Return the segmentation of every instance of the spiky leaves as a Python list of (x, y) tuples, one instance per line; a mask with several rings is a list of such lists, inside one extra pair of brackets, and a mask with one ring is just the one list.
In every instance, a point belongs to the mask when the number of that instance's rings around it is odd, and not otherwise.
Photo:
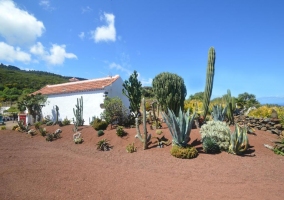
[(213, 105), (213, 110), (212, 114), (214, 121), (224, 121), (226, 118), (227, 106), (228, 108), (227, 104), (223, 109), (222, 105)]
[(122, 93), (129, 99), (130, 105), (130, 110), (134, 112), (137, 115), (139, 112), (141, 100), (142, 92), (142, 83), (137, 79), (138, 75), (137, 71), (133, 71), (135, 72), (129, 77), (129, 80), (125, 80), (123, 84), (123, 86)]
[(215, 51), (214, 47), (212, 47), (209, 49), (208, 58), (207, 72), (206, 77), (206, 83), (204, 92), (203, 105), (203, 111), (204, 109), (203, 115), (203, 119), (205, 119), (208, 112), (209, 105), (212, 92), (213, 86), (214, 77), (215, 67)]
[(168, 109), (168, 116), (167, 114), (163, 112), (162, 114), (165, 121), (166, 122), (172, 136), (172, 141), (173, 145), (177, 145), (179, 146), (186, 147), (188, 143), (190, 140), (190, 134), (193, 122), (194, 122), (195, 114), (195, 113), (191, 116), (190, 117), (189, 110), (185, 113), (182, 112), (181, 107), (178, 114), (178, 117), (176, 117), (176, 116), (172, 110)]
[(243, 153), (248, 149), (249, 143), (247, 133), (247, 127), (245, 124), (242, 128), (240, 125), (236, 124), (235, 126), (235, 130), (231, 135), (230, 145), (229, 149), (229, 153), (236, 154), (238, 155)]
[(205, 153), (213, 153), (211, 154), (219, 153), (220, 151), (219, 145), (217, 143), (216, 139), (215, 139), (211, 137), (205, 137), (202, 141), (203, 149)]
[(158, 74), (153, 80), (152, 84), (154, 93), (157, 100), (162, 109), (162, 111), (167, 112), (167, 108), (174, 111), (175, 114), (178, 114), (180, 106), (183, 110), (184, 106), (184, 101), (187, 94), (186, 86), (185, 86), (183, 78), (182, 78), (176, 74), (165, 72), (162, 73)]

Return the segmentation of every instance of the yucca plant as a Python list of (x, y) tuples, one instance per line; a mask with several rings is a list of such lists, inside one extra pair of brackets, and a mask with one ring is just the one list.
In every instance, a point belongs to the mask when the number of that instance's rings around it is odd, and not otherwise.
[(174, 112), (169, 109), (168, 110), (168, 115), (163, 112), (162, 114), (165, 121), (166, 122), (172, 136), (172, 143), (173, 145), (177, 145), (185, 148), (190, 140), (190, 134), (193, 122), (194, 122), (195, 116), (195, 112), (191, 117), (188, 109), (186, 113), (183, 113), (180, 107), (179, 113), (177, 118), (174, 113)]
[(240, 125), (236, 124), (235, 126), (235, 130), (231, 135), (229, 150), (229, 153), (236, 154), (238, 155), (243, 153), (248, 149), (249, 145), (249, 143), (247, 133), (247, 127), (245, 124), (242, 128)]
[(226, 105), (223, 109), (222, 105), (213, 105), (213, 109), (212, 116), (215, 122), (216, 121), (225, 121), (227, 109), (228, 105)]

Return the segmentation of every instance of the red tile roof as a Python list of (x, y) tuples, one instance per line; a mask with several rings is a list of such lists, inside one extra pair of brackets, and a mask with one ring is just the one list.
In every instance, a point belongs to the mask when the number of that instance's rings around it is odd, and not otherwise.
[(115, 75), (117, 76), (103, 78), (97, 79), (88, 80), (71, 82), (61, 84), (53, 85), (48, 85), (37, 91), (32, 94), (35, 94), (40, 93), (44, 95), (55, 94), (71, 93), (78, 92), (86, 91), (101, 90), (108, 86), (114, 82), (119, 78), (119, 75)]

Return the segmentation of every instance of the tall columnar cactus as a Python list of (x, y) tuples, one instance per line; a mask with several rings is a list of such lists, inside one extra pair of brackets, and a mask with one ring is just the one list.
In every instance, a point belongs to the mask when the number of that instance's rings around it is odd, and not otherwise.
[(79, 126), (83, 126), (84, 125), (83, 112), (83, 97), (81, 96), (80, 100), (78, 97), (77, 100), (77, 105), (74, 106), (77, 108), (73, 108), (73, 112), (76, 120), (74, 123), (75, 123)]
[(168, 109), (168, 115), (163, 112), (162, 114), (165, 121), (166, 122), (172, 136), (172, 144), (175, 145), (182, 147), (186, 147), (187, 146), (189, 141), (190, 141), (190, 134), (193, 122), (194, 122), (195, 116), (195, 112), (191, 117), (189, 114), (189, 110), (185, 113), (182, 112), (181, 107), (179, 111), (178, 117), (176, 117), (176, 116), (172, 110)]
[(231, 97), (231, 93), (229, 89), (227, 91), (227, 95), (225, 95), (225, 100), (228, 107), (227, 111), (227, 115), (229, 122), (229, 124), (234, 124), (233, 108), (234, 103), (235, 105), (234, 100), (235, 99)]
[(214, 75), (215, 67), (215, 51), (214, 47), (212, 47), (209, 49), (208, 58), (207, 72), (206, 77), (206, 83), (204, 92), (203, 105), (203, 118), (205, 121), (206, 116), (208, 112), (209, 105), (212, 92), (213, 86)]
[(143, 141), (144, 146), (144, 150), (148, 148), (148, 143), (149, 143), (151, 138), (151, 134), (148, 134), (146, 124), (146, 111), (145, 100), (143, 97), (142, 101), (143, 113), (143, 126), (144, 136), (142, 136), (140, 132), (138, 118), (135, 118), (136, 126), (137, 133), (135, 137), (139, 138), (142, 143)]

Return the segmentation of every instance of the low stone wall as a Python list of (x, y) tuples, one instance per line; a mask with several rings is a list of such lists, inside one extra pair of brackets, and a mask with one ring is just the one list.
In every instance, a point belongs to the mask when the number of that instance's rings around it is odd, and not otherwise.
[(246, 124), (251, 127), (259, 130), (271, 132), (271, 133), (279, 135), (284, 131), (284, 127), (280, 124), (280, 119), (264, 118), (257, 118), (241, 115), (237, 116), (235, 116), (235, 122), (237, 123)]

